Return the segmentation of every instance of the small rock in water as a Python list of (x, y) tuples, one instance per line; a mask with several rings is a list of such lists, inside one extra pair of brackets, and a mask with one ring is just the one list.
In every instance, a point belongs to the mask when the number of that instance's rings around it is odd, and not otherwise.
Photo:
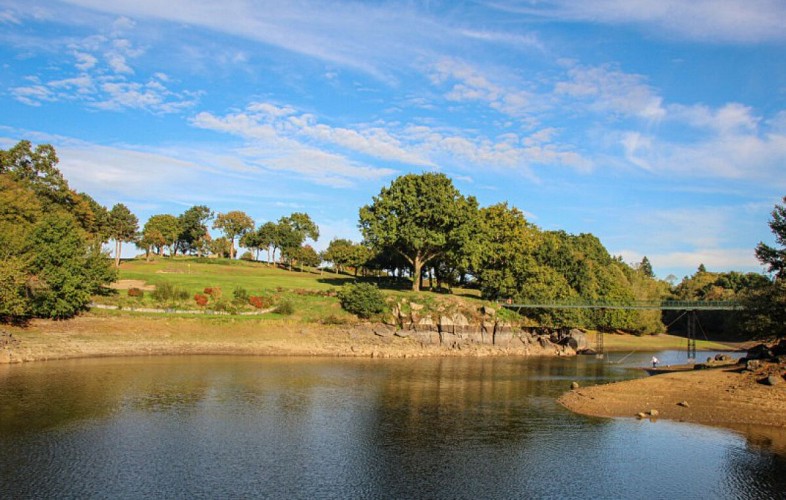
[(642, 419), (647, 418), (647, 414), (643, 412), (639, 412), (636, 416), (638, 419)]
[(654, 409), (652, 409), (649, 411), (649, 415), (653, 417), (655, 417), (659, 415), (659, 414), (658, 410)]
[(678, 403), (679, 406), (687, 408), (689, 407), (689, 403), (686, 401), (682, 401)]
[(571, 389), (574, 390), (578, 389), (580, 387), (578, 383), (574, 381), (574, 382), (571, 383)]

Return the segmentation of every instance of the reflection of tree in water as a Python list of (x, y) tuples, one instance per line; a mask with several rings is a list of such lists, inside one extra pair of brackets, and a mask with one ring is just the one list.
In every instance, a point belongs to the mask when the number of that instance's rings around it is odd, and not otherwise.
[(535, 430), (532, 417), (543, 410), (544, 405), (553, 407), (555, 391), (551, 373), (564, 370), (565, 364), (554, 360), (527, 360), (523, 362), (502, 358), (475, 359), (443, 358), (430, 360), (419, 360), (393, 367), (383, 387), (378, 407), (379, 433), (391, 433), (403, 442), (416, 445), (442, 443), (468, 435), (475, 435), (490, 443), (522, 439)]

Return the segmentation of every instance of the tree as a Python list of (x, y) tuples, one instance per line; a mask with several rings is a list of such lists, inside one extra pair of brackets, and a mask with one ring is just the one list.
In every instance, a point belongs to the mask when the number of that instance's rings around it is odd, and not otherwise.
[(345, 239), (334, 238), (329, 244), (327, 248), (323, 253), (324, 260), (333, 263), (334, 270), (336, 274), (342, 272), (344, 267), (351, 264), (354, 245), (352, 241)]
[(783, 199), (783, 205), (776, 204), (771, 214), (772, 218), (769, 223), (769, 225), (777, 243), (782, 248), (777, 248), (771, 247), (762, 242), (758, 244), (755, 251), (758, 260), (764, 265), (768, 266), (768, 272), (775, 273), (776, 279), (781, 279), (786, 278), (786, 196)]
[(270, 221), (258, 227), (256, 241), (260, 248), (264, 248), (267, 250), (268, 258), (268, 265), (272, 264), (275, 256), (275, 251), (277, 248), (277, 241), (278, 225), (271, 221)]
[(170, 255), (175, 255), (175, 251), (178, 239), (182, 231), (178, 218), (173, 215), (167, 214), (160, 214), (158, 215), (153, 215), (146, 223), (142, 233), (150, 232), (158, 237), (157, 248), (158, 246), (158, 254), (162, 255), (162, 251), (164, 247), (168, 246)]
[(648, 258), (645, 255), (639, 265), (639, 269), (647, 276), (651, 278), (655, 277), (653, 269), (651, 264)]
[(520, 293), (531, 269), (535, 263), (531, 256), (539, 238), (537, 229), (527, 222), (522, 212), (514, 207), (510, 208), (504, 203), (481, 209), (479, 213), (479, 233), (475, 241), (480, 243), (473, 247), (472, 258), (472, 271), (478, 282), (483, 296), (492, 299), (513, 297)]
[(150, 217), (146, 223), (142, 231), (142, 241), (146, 244), (148, 249), (152, 246), (156, 247), (158, 255), (162, 255), (162, 249), (168, 245), (170, 248), (170, 255), (174, 255), (178, 239), (182, 232), (180, 221), (177, 217), (169, 214), (158, 214)]
[(452, 251), (456, 251), (471, 241), (477, 210), (477, 201), (472, 197), (465, 198), (454, 186), (448, 177), (441, 173), (406, 174), (394, 180), (389, 187), (382, 189), (379, 195), (373, 198), (373, 203), (360, 208), (360, 228), (366, 242), (377, 251), (391, 249), (398, 253), (413, 267), (413, 291), (420, 291), (420, 278), (424, 265)]
[(254, 220), (242, 211), (231, 211), (226, 213), (219, 213), (216, 218), (213, 224), (213, 229), (220, 229), (230, 244), (229, 258), (234, 260), (235, 252), (235, 239), (241, 237), (254, 228)]
[(202, 249), (207, 240), (208, 232), (207, 224), (213, 217), (213, 213), (207, 206), (201, 205), (197, 205), (188, 209), (178, 217), (180, 225), (180, 233), (178, 237), (178, 246), (182, 253), (199, 253)]
[(107, 224), (108, 234), (110, 238), (115, 240), (115, 267), (119, 267), (121, 255), (121, 246), (123, 242), (131, 242), (135, 240), (138, 229), (138, 219), (124, 204), (118, 203), (112, 207), (109, 213)]
[(283, 217), (279, 220), (279, 224), (288, 225), (300, 238), (298, 245), (302, 245), (306, 238), (309, 238), (315, 241), (319, 238), (319, 227), (313, 222), (308, 214), (296, 212), (287, 217)]

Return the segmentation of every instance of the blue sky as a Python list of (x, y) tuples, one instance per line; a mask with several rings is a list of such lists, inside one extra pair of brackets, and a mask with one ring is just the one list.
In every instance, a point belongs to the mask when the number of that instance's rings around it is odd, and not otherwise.
[(773, 242), (767, 223), (771, 209), (786, 193), (786, 1), (775, 0), (678, 0), (347, 2), (215, 0), (74, 0), (70, 1), (0, 0), (0, 148), (24, 139), (54, 144), (71, 187), (88, 192), (107, 207), (122, 201), (144, 222), (153, 213), (179, 214), (192, 205), (204, 203), (216, 211), (244, 210), (259, 224), (298, 211), (308, 212), (321, 228), (318, 250), (336, 236), (358, 240), (357, 211), (396, 176), (410, 172), (439, 171), (449, 175), (462, 193), (476, 196), (483, 206), (505, 201), (521, 209), (538, 227), (596, 234), (612, 254), (637, 263), (646, 254), (659, 277), (689, 275), (702, 263), (711, 271), (762, 271), (752, 252), (758, 241)]

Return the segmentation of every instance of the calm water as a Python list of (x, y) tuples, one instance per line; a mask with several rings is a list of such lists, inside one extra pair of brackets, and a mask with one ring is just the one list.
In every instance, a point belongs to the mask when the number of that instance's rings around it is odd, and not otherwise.
[[(574, 379), (583, 384), (640, 376), (625, 366), (647, 364), (651, 353), (634, 355), (614, 364), (587, 357), (568, 359), (463, 359), (357, 360), (203, 356), (84, 360), (0, 367), (0, 498), (227, 498), (786, 498), (786, 457), (729, 431), (665, 422), (595, 419), (574, 415), (554, 402)], [(684, 353), (658, 353), (664, 363), (684, 361)]]

